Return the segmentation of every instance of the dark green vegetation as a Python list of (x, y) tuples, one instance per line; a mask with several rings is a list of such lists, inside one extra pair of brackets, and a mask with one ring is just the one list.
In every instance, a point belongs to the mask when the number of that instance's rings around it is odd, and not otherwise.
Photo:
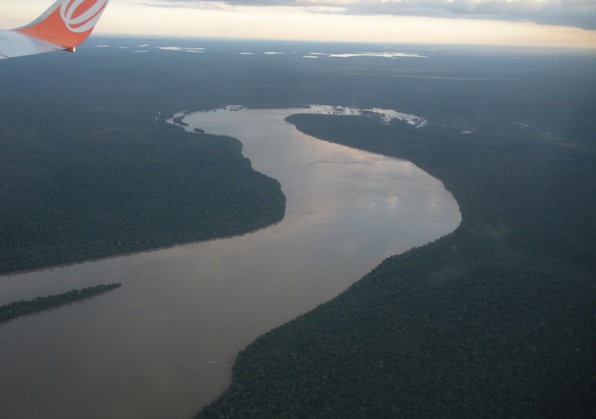
[[(12, 62), (0, 69), (3, 74), (0, 125), (0, 273), (41, 267), (219, 237), (246, 233), (282, 220), (286, 202), (278, 182), (253, 170), (249, 160), (242, 156), (240, 142), (234, 139), (187, 133), (182, 128), (170, 126), (154, 116), (163, 108), (153, 106), (150, 115), (145, 101), (159, 94), (145, 85), (129, 89), (134, 99), (124, 100), (115, 86), (125, 84), (135, 74), (113, 75), (111, 80), (76, 74), (70, 82), (57, 70), (47, 71), (57, 80), (46, 80), (42, 69), (33, 70), (37, 77), (10, 73)], [(72, 62), (76, 71), (89, 71)], [(106, 96), (102, 89), (111, 90)]]
[(52, 265), (247, 232), (277, 222), (283, 217), (285, 201), (278, 182), (252, 170), (250, 162), (241, 155), (241, 145), (237, 140), (190, 134), (164, 123), (122, 124), (99, 113), (79, 113), (74, 123), (68, 122), (72, 115), (57, 119), (40, 130), (0, 136), (0, 193), (4, 204), (0, 208), (1, 229), (0, 256), (0, 272)]
[[(460, 205), (463, 221), (454, 233), (431, 244), (388, 259), (340, 296), (258, 339), (239, 354), (233, 372), (233, 383), (226, 393), (200, 413), (199, 418), (313, 418), (546, 417), (587, 418), (596, 417), (596, 216), (596, 156), (594, 118), (586, 122), (586, 109), (580, 108), (572, 128), (570, 119), (554, 111), (563, 85), (568, 89), (576, 80), (565, 80), (562, 72), (533, 97), (538, 83), (508, 83), (492, 81), (477, 84), (478, 96), (464, 88), (456, 93), (452, 83), (433, 82), (408, 88), (420, 92), (434, 83), (438, 100), (429, 99), (429, 112), (439, 112), (437, 105), (450, 90), (452, 110), (444, 109), (444, 124), (415, 129), (403, 123), (382, 124), (378, 120), (362, 117), (295, 115), (288, 119), (302, 131), (318, 138), (409, 160), (444, 182)], [(594, 77), (583, 88), (593, 90), (590, 97), (574, 92), (594, 111)], [(532, 103), (525, 112), (515, 100)], [(472, 126), (476, 133), (465, 135), (459, 131)], [(538, 125), (517, 122), (531, 120)]]
[(7, 321), (22, 316), (56, 307), (92, 297), (97, 295), (121, 287), (118, 282), (113, 284), (104, 284), (80, 289), (74, 289), (64, 293), (42, 297), (38, 297), (31, 300), (24, 300), (11, 303), (0, 306), (0, 322)]
[[(596, 62), (593, 56), (515, 51), (446, 51), (441, 48), (408, 48), (429, 55), (429, 59), (302, 59), (308, 52), (353, 52), (380, 49), (374, 46), (216, 43), (189, 40), (188, 46), (206, 46), (205, 55), (155, 51), (135, 56), (130, 50), (81, 48), (76, 56), (55, 54), (1, 63), (0, 75), (0, 169), (25, 162), (30, 146), (33, 172), (18, 171), (22, 184), (43, 182), (35, 174), (73, 146), (110, 151), (114, 159), (114, 172), (128, 168), (119, 160), (123, 150), (131, 154), (130, 164), (143, 163), (138, 153), (148, 153), (164, 141), (182, 145), (185, 154), (194, 147), (204, 147), (217, 155), (216, 161), (232, 158), (245, 167), (232, 140), (189, 146), (190, 134), (152, 122), (159, 111), (163, 116), (187, 108), (212, 108), (230, 104), (253, 106), (291, 106), (315, 103), (392, 108), (426, 117), (435, 124), (418, 131), (399, 123), (385, 126), (371, 119), (304, 116), (291, 119), (303, 130), (322, 138), (411, 160), (441, 180), (456, 198), (463, 214), (462, 226), (450, 236), (386, 261), (338, 298), (258, 339), (239, 355), (231, 390), (203, 412), (203, 417), (259, 418), (516, 417), (594, 417), (595, 384), (595, 219)], [(22, 218), (9, 199), (0, 198), (0, 246), (15, 216), (23, 228), (38, 228), (32, 239), (54, 221), (52, 210), (68, 195), (44, 195), (44, 205), (27, 189), (15, 189), (35, 207), (48, 209)], [(76, 159), (59, 165), (65, 174), (52, 179), (81, 181)], [(286, 56), (238, 56), (237, 51), (283, 50)], [(131, 178), (143, 182), (131, 169), (107, 187), (124, 187)], [(134, 47), (147, 41), (106, 39), (97, 42)], [(95, 226), (79, 222), (83, 234), (98, 234), (105, 224)], [(135, 168), (156, 181), (153, 163)], [(261, 205), (276, 205), (277, 189)], [(207, 184), (218, 178), (216, 166), (212, 176), (200, 178)], [(10, 188), (2, 176), (1, 193)], [(256, 207), (242, 214), (250, 220)], [(111, 139), (112, 149), (98, 146)], [(153, 234), (154, 224), (142, 237)], [(400, 45), (386, 49), (405, 51)], [(87, 175), (97, 183), (103, 178)], [(153, 156), (166, 151), (163, 145)]]

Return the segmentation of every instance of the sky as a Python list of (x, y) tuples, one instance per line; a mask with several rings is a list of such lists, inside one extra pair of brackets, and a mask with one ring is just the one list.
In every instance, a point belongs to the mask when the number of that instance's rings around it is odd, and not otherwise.
[[(95, 32), (99, 34), (182, 37), (200, 37), (324, 41), (348, 41), (353, 42), (509, 45), (596, 48), (596, 0), (111, 0)], [(51, 5), (52, 0), (1, 0), (0, 5), (0, 28), (7, 29), (28, 23)]]

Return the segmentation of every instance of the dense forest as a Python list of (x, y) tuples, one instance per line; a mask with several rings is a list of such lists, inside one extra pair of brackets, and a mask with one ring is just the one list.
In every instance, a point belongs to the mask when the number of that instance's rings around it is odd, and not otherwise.
[[(198, 416), (203, 418), (546, 417), (595, 417), (596, 255), (595, 59), (592, 54), (574, 52), (405, 46), (245, 43), (187, 40), (92, 39), (75, 54), (46, 54), (31, 60), (4, 60), (0, 75), (0, 273), (247, 231), (276, 222), (283, 216), (284, 200), (278, 182), (254, 172), (234, 139), (191, 134), (163, 123), (163, 117), (185, 109), (209, 109), (231, 104), (278, 107), (316, 103), (389, 108), (424, 116), (432, 124), (419, 130), (397, 122), (386, 125), (373, 118), (304, 115), (289, 119), (301, 130), (322, 139), (409, 160), (444, 182), (459, 204), (464, 221), (449, 237), (388, 259), (337, 298), (259, 338), (238, 355), (230, 389)], [(303, 59), (311, 51), (350, 52), (388, 49), (422, 53), (427, 59), (334, 58)], [(132, 53), (138, 44), (205, 46), (205, 54), (152, 50), (144, 54)], [(237, 55), (244, 51), (287, 51), (287, 55)], [(93, 49), (93, 42), (113, 47)]]
[(461, 206), (462, 224), (454, 233), (431, 244), (388, 259), (336, 299), (259, 338), (239, 354), (233, 372), (233, 384), (223, 396), (202, 411), (198, 418), (272, 418), (505, 417), (560, 417), (587, 418), (596, 416), (596, 364), (594, 359), (596, 304), (596, 219), (592, 216), (596, 205), (596, 149), (591, 137), (564, 138), (515, 124), (465, 134), (441, 125), (417, 129), (400, 122), (385, 124), (374, 118), (342, 116), (296, 115), (287, 119), (302, 131), (315, 137), (390, 156), (408, 159), (443, 181)]
[(66, 112), (60, 109), (43, 113), (27, 129), (4, 116), (0, 122), (0, 196), (0, 273), (41, 267), (244, 233), (278, 222), (284, 216), (285, 200), (278, 182), (253, 170), (250, 161), (242, 156), (240, 142), (235, 139), (188, 133), (159, 119), (154, 122), (130, 120), (124, 121), (113, 111), (87, 111)]
[(64, 293), (34, 298), (36, 299), (18, 301), (0, 306), (0, 322), (6, 321), (33, 313), (53, 308), (92, 297), (105, 292), (113, 290), (122, 286), (118, 283), (112, 284), (105, 284), (79, 289), (74, 289)]

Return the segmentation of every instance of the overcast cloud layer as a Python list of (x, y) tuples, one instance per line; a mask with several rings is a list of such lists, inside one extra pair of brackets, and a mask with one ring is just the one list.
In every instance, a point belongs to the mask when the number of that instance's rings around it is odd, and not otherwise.
[(231, 6), (275, 6), (296, 7), (315, 13), (359, 14), (366, 15), (382, 14), (389, 15), (420, 16), (452, 18), (472, 18), (537, 22), (541, 24), (550, 24), (574, 26), (586, 29), (596, 29), (596, 0), (222, 0), (151, 0), (146, 3), (155, 6), (210, 8), (223, 8)]

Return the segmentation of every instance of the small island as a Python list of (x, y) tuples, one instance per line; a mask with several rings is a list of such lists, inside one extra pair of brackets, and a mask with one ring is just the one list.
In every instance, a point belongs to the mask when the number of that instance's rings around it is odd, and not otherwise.
[(0, 306), (0, 323), (22, 316), (56, 307), (96, 296), (96, 295), (110, 291), (120, 287), (121, 283), (113, 283), (111, 284), (105, 284), (79, 289), (74, 289), (64, 293), (35, 298), (30, 300), (21, 300)]

